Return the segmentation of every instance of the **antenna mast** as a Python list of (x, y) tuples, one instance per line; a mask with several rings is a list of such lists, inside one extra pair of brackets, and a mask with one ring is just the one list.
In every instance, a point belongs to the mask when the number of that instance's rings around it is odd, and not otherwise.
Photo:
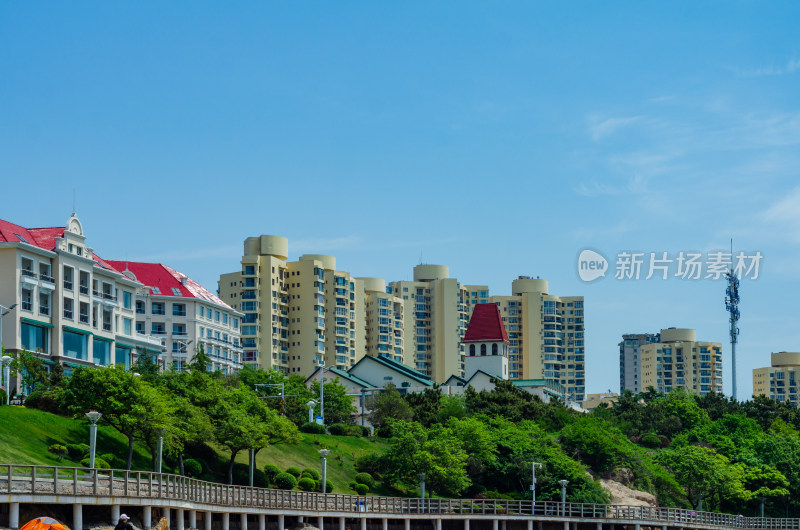
[(740, 301), (739, 290), (739, 280), (734, 273), (733, 262), (732, 239), (731, 241), (731, 269), (727, 272), (725, 276), (727, 283), (725, 303), (726, 311), (730, 313), (729, 321), (730, 327), (731, 358), (732, 368), (732, 396), (735, 401), (737, 398), (736, 357), (736, 346), (738, 339), (739, 330), (737, 323), (740, 318), (740, 312), (738, 306)]

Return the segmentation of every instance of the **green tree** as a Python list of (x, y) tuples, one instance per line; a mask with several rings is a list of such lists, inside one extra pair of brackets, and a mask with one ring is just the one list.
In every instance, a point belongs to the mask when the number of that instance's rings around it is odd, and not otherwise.
[(367, 405), (369, 412), (369, 419), (371, 424), (377, 428), (385, 426), (389, 420), (410, 421), (413, 416), (413, 412), (409, 404), (397, 390), (394, 385), (390, 384), (382, 391), (368, 398)]
[(195, 371), (199, 371), (203, 373), (206, 373), (211, 365), (211, 359), (209, 355), (205, 352), (205, 347), (201, 344), (195, 349), (195, 355), (189, 364), (190, 370)]
[(11, 363), (11, 374), (21, 382), (21, 391), (28, 393), (38, 390), (47, 388), (49, 384), (49, 378), (43, 360), (34, 354), (26, 350), (19, 350), (15, 354)]
[[(336, 379), (332, 380), (326, 380), (324, 384), (324, 416), (325, 424), (329, 425), (337, 423), (350, 423), (352, 416), (357, 410), (353, 403), (353, 396), (347, 395), (347, 389)], [(319, 396), (319, 382), (315, 380), (310, 387), (311, 395)], [(319, 411), (319, 403), (317, 407)]]
[(137, 351), (137, 360), (131, 367), (131, 372), (140, 374), (143, 379), (147, 381), (153, 381), (157, 379), (159, 375), (159, 367), (156, 355), (147, 352), (140, 348)]
[(418, 392), (410, 393), (404, 396), (413, 411), (413, 419), (425, 427), (438, 423), (444, 406), (442, 393), (439, 388), (427, 388), (422, 392)]

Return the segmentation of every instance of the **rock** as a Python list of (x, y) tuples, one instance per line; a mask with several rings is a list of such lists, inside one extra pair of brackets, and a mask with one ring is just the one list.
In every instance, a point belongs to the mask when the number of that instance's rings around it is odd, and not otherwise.
[(611, 503), (617, 505), (640, 506), (657, 507), (657, 502), (655, 496), (647, 492), (631, 489), (624, 485), (616, 481), (607, 479), (601, 479), (600, 484), (605, 490), (611, 494), (612, 498)]

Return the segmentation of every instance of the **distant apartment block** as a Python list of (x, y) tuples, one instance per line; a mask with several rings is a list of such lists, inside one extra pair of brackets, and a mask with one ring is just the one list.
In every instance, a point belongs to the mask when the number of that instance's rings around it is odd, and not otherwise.
[(242, 362), (247, 365), (308, 375), (321, 365), (347, 370), (368, 352), (372, 355), (382, 355), (402, 362), (404, 358), (403, 305), (400, 299), (386, 293), (384, 281), (376, 278), (356, 278), (336, 268), (336, 259), (332, 256), (313, 254), (302, 255), (297, 261), (288, 261), (288, 239), (279, 236), (263, 235), (245, 239), (240, 271), (221, 275), (219, 289), (221, 299), (242, 314)]
[(798, 380), (797, 373), (800, 368), (800, 352), (779, 352), (771, 354), (771, 366), (753, 369), (753, 396), (763, 395), (779, 402), (788, 402), (795, 406), (798, 406)]
[(135, 303), (137, 333), (161, 339), (165, 365), (182, 371), (194, 358), (196, 352), (201, 346), (210, 359), (209, 370), (232, 374), (241, 369), (240, 321), (242, 315), (223, 302), (215, 295), (184, 274), (164, 264), (123, 261), (108, 261), (111, 265), (126, 276), (143, 284)]
[(667, 393), (679, 387), (703, 395), (713, 392), (722, 393), (723, 384), (721, 344), (716, 342), (697, 341), (695, 329), (669, 328), (660, 331), (660, 342), (644, 344), (639, 347), (640, 354), (640, 367), (639, 378), (641, 382), (641, 388), (645, 391), (651, 386), (659, 392)]
[(162, 347), (160, 338), (136, 331), (135, 301), (144, 288), (143, 284), (101, 258), (88, 246), (80, 220), (74, 213), (63, 227), (27, 228), (5, 221), (0, 221), (0, 305), (12, 309), (3, 317), (1, 344), (6, 350), (12, 352), (24, 349), (36, 353), (48, 367), (60, 362), (68, 375), (78, 366), (104, 366), (114, 364), (131, 365), (139, 355), (147, 354), (159, 358)]
[(640, 333), (638, 334), (623, 334), (623, 339), (619, 344), (620, 380), (620, 392), (627, 390), (631, 390), (635, 395), (642, 391), (640, 376), (641, 361), (640, 354), (640, 347), (647, 344), (660, 342), (660, 334), (655, 334)]
[(569, 401), (583, 401), (585, 393), (585, 349), (584, 298), (580, 296), (557, 296), (550, 293), (547, 280), (522, 276), (512, 282), (512, 296), (491, 296), (489, 300), (499, 306), (509, 339), (509, 377), (513, 380), (543, 379), (557, 382), (565, 388)]

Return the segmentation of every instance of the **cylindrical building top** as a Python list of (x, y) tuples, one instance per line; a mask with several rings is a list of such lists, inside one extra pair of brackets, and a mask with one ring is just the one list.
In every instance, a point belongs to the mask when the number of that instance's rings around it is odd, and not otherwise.
[(771, 354), (771, 364), (773, 367), (796, 366), (800, 366), (800, 352), (779, 352)]
[(361, 277), (356, 279), (363, 282), (364, 290), (367, 292), (379, 292), (386, 293), (385, 281), (384, 279), (378, 278)]
[(666, 329), (662, 329), (660, 335), (662, 343), (671, 342), (696, 342), (696, 330), (687, 328), (670, 328)]
[(317, 254), (305, 254), (299, 257), (299, 261), (318, 261), (322, 263), (323, 269), (330, 270), (336, 270), (336, 258), (332, 256)]
[(427, 264), (421, 264), (414, 267), (414, 281), (427, 281), (445, 279), (449, 278), (449, 270), (448, 266)]
[(285, 261), (288, 257), (288, 239), (282, 236), (266, 235), (262, 235), (259, 237), (250, 237), (244, 240), (244, 255), (248, 256), (259, 255), (268, 255), (276, 257)]
[(525, 277), (520, 277), (517, 279), (512, 281), (512, 295), (518, 295), (526, 293), (548, 293), (549, 289), (548, 280), (536, 279)]

